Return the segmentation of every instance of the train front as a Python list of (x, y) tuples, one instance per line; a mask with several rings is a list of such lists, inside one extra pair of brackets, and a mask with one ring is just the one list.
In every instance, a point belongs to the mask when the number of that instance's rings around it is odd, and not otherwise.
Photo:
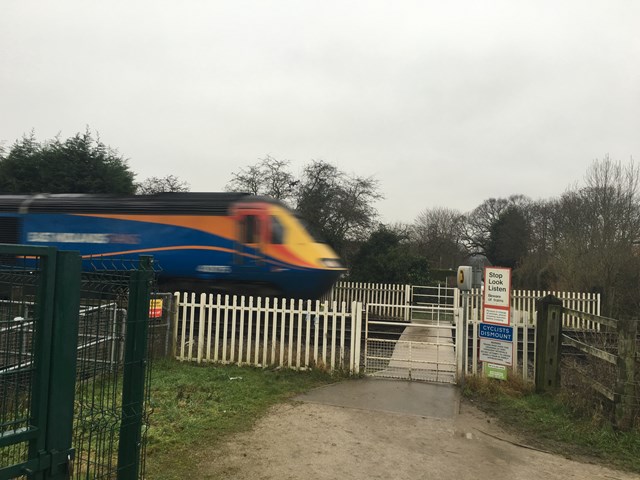
[[(272, 203), (263, 211), (263, 233), (266, 241), (262, 242), (261, 248), (269, 275), (270, 283), (275, 284), (284, 297), (305, 299), (317, 299), (330, 290), (333, 285), (345, 271), (342, 261), (331, 247), (306, 227), (303, 221), (287, 208), (279, 203)], [(256, 212), (251, 212), (251, 206), (247, 205), (235, 211), (240, 224), (245, 224), (245, 235), (251, 229), (243, 212), (249, 215)]]

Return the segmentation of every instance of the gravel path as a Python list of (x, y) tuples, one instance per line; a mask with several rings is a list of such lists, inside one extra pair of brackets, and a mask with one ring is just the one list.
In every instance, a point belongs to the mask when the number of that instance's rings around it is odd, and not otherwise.
[(293, 402), (276, 406), (269, 414), (258, 422), (252, 431), (237, 435), (215, 449), (203, 449), (195, 460), (198, 469), (193, 478), (212, 479), (262, 479), (266, 480), (307, 479), (357, 479), (519, 480), (542, 479), (546, 480), (587, 479), (639, 479), (638, 475), (613, 470), (597, 465), (577, 462), (555, 455), (519, 446), (520, 441), (499, 428), (493, 420), (469, 404), (462, 403), (460, 414), (450, 418), (433, 418), (416, 415), (384, 412), (313, 403)]

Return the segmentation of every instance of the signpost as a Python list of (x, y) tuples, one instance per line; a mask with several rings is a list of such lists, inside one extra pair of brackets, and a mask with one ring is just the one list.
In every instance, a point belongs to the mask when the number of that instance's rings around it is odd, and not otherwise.
[(479, 326), (480, 346), (480, 359), (483, 363), (483, 370), (488, 377), (506, 380), (506, 368), (513, 366), (513, 329), (511, 325), (510, 305), (511, 291), (511, 269), (499, 267), (485, 267), (485, 280), (483, 300), (482, 322)]

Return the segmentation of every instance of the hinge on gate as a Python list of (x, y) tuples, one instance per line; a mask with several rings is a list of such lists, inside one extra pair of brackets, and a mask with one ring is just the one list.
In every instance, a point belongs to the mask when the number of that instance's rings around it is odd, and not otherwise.
[(61, 452), (56, 450), (46, 451), (40, 451), (35, 464), (30, 462), (23, 470), (25, 474), (30, 474), (51, 469), (51, 473), (70, 473), (69, 477), (73, 472), (73, 461), (75, 454), (75, 449), (70, 449)]
[(51, 471), (58, 473), (69, 473), (70, 477), (73, 472), (73, 462), (75, 455), (75, 449), (73, 448), (59, 452), (55, 450), (51, 450)]

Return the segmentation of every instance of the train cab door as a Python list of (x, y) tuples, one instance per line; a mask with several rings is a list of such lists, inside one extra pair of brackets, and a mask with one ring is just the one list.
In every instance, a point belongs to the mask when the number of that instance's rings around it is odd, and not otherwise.
[(264, 256), (263, 251), (267, 229), (267, 218), (265, 210), (257, 207), (243, 206), (236, 209), (234, 213), (237, 228), (236, 235), (236, 245), (234, 251), (234, 267), (236, 271), (242, 274), (249, 275), (264, 269)]

